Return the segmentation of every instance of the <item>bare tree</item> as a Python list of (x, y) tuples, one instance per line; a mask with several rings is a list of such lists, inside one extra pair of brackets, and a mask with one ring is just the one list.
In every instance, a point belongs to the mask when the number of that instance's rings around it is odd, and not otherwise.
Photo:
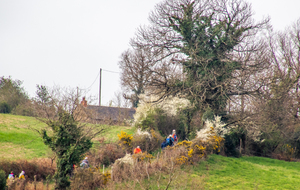
[(152, 74), (152, 68), (154, 64), (153, 59), (152, 61), (153, 53), (149, 48), (137, 48), (139, 49), (125, 51), (121, 56), (121, 61), (119, 62), (119, 66), (122, 71), (121, 76), (121, 84), (125, 92), (124, 97), (131, 100), (133, 107), (137, 107), (139, 100), (139, 94), (143, 93), (149, 82), (150, 77)]
[[(245, 78), (246, 82), (242, 77), (235, 82), (253, 83), (260, 86), (259, 93), (247, 95), (246, 94), (243, 101), (237, 97), (230, 102), (231, 110), (237, 115), (243, 115), (239, 120), (237, 124), (248, 131), (255, 130), (261, 132), (261, 135), (268, 143), (262, 147), (266, 146), (264, 150), (260, 149), (250, 150), (250, 153), (261, 155), (270, 156), (285, 144), (290, 144), (293, 146), (297, 146), (299, 126), (298, 128), (299, 118), (299, 93), (300, 71), (299, 67), (300, 63), (299, 55), (300, 51), (300, 19), (294, 25), (281, 32), (274, 32), (270, 30), (266, 37), (268, 44), (258, 52), (258, 58), (262, 61), (267, 62), (267, 69), (257, 72), (249, 78)], [(247, 151), (254, 142), (247, 135), (243, 145)]]
[(114, 98), (112, 100), (114, 106), (117, 107), (129, 108), (131, 105), (130, 100), (125, 98), (124, 95), (124, 93), (120, 91), (118, 91), (114, 93)]
[(269, 88), (266, 89), (263, 94), (264, 98), (268, 100), (265, 105), (265, 108), (268, 109), (265, 116), (274, 122), (279, 127), (283, 130), (282, 132), (284, 133), (284, 128), (291, 125), (296, 124), (299, 120), (299, 93), (300, 71), (300, 25), (300, 18), (293, 26), (286, 29), (285, 31), (281, 32), (270, 33), (269, 42), (269, 49), (273, 68), (272, 79), (270, 82)]

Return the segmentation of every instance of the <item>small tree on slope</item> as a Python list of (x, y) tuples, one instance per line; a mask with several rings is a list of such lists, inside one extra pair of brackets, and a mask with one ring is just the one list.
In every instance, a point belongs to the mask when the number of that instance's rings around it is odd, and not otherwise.
[(92, 146), (91, 137), (83, 136), (82, 133), (82, 128), (78, 127), (77, 124), (72, 115), (66, 112), (62, 111), (59, 115), (59, 119), (56, 121), (51, 121), (46, 124), (52, 129), (53, 133), (52, 135), (49, 135), (45, 128), (42, 132), (42, 136), (44, 143), (50, 147), (57, 157), (57, 170), (55, 175), (56, 183), (56, 189), (65, 189), (70, 186), (70, 182), (67, 175), (72, 171), (73, 164), (79, 163), (82, 158), (83, 154), (89, 150)]
[(98, 134), (104, 132), (104, 126), (88, 125), (87, 123), (90, 113), (85, 110), (79, 103), (80, 91), (75, 91), (71, 89), (65, 89), (55, 88), (51, 91), (48, 91), (47, 87), (43, 86), (38, 86), (36, 104), (40, 111), (38, 119), (48, 125), (46, 128), (38, 131), (40, 134), (45, 144), (50, 147), (55, 154), (56, 155), (57, 169), (55, 176), (56, 182), (56, 189), (66, 189), (71, 185), (67, 174), (71, 174), (73, 164), (78, 164), (83, 159), (83, 155), (92, 147), (92, 139)]

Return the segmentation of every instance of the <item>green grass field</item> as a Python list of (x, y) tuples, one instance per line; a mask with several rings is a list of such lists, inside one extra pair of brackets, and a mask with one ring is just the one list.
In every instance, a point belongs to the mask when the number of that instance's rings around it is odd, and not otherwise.
[[(300, 162), (289, 162), (261, 157), (244, 157), (238, 158), (226, 157), (214, 154), (209, 156), (206, 160), (201, 162), (197, 165), (182, 166), (181, 169), (176, 170), (169, 189), (192, 190), (198, 189), (213, 190), (250, 190), (254, 189), (265, 190), (298, 190), (300, 182)], [(158, 173), (156, 177), (152, 176), (150, 180), (146, 179), (143, 182), (142, 188), (139, 184), (136, 184), (133, 189), (143, 189), (148, 184), (150, 189), (156, 190), (161, 189), (166, 189), (169, 179), (169, 175), (163, 174), (158, 183)], [(124, 189), (134, 183), (133, 181), (126, 184), (123, 183), (119, 184), (116, 189), (120, 188)], [(160, 188), (157, 187), (159, 183)]]
[(46, 157), (51, 151), (43, 143), (37, 132), (28, 128), (29, 127), (36, 129), (40, 129), (46, 126), (45, 125), (32, 117), (28, 117), (20, 116), (5, 114), (0, 114), (0, 158), (15, 159), (31, 159), (37, 157)]
[[(275, 190), (295, 190), (300, 189), (299, 185), (300, 183), (300, 163), (296, 162), (287, 162), (268, 158), (258, 157), (248, 157), (234, 158), (217, 155), (210, 155), (206, 161), (202, 161), (200, 164), (192, 166), (183, 166), (180, 170), (176, 171), (175, 176), (171, 184), (169, 189), (179, 189), (192, 190), (196, 189), (215, 190), (242, 190), (246, 189)], [(168, 175), (161, 176), (160, 185), (160, 189), (165, 189), (169, 179)], [(149, 183), (146, 178), (145, 182), (151, 184), (149, 189), (158, 189), (157, 184), (157, 178), (152, 178)], [(139, 189), (141, 187), (136, 185), (135, 189)]]
[(199, 176), (204, 175), (205, 189), (274, 189), (300, 189), (298, 186), (300, 183), (300, 163), (296, 162), (287, 162), (268, 158), (260, 157), (248, 157), (234, 158), (226, 157), (215, 155), (211, 155), (208, 160), (203, 162), (198, 166), (193, 168), (193, 173)]
[[(28, 117), (15, 115), (5, 114), (0, 114), (0, 159), (14, 159), (12, 160), (21, 159), (32, 159), (38, 157), (46, 157), (51, 155), (51, 150), (43, 143), (41, 138), (38, 133), (30, 128), (37, 129), (41, 129), (47, 126), (33, 117)], [(107, 128), (103, 134), (98, 135), (95, 139), (95, 144), (98, 143), (97, 139), (104, 137), (106, 142), (115, 142), (118, 138), (117, 134), (121, 132), (122, 130), (130, 134), (133, 134), (135, 129), (131, 127), (115, 126), (105, 126)]]

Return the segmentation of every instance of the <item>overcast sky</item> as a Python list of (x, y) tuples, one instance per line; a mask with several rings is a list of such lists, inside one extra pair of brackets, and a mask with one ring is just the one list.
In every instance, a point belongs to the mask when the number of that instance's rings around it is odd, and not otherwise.
[[(122, 52), (129, 48), (129, 42), (140, 25), (148, 24), (148, 14), (160, 0), (116, 0), (112, 1), (106, 0), (0, 0), (0, 76), (10, 77), (23, 81), (23, 86), (30, 97), (34, 97), (37, 84), (52, 87), (56, 85), (73, 88), (90, 89), (89, 95), (97, 95), (99, 91), (99, 71), (102, 67), (102, 105), (108, 105), (109, 100), (114, 99), (114, 92), (121, 91), (118, 63)], [(255, 19), (260, 19), (265, 16), (269, 15), (274, 29), (281, 30), (295, 22), (300, 16), (300, 0), (251, 0), (253, 10), (256, 14)]]

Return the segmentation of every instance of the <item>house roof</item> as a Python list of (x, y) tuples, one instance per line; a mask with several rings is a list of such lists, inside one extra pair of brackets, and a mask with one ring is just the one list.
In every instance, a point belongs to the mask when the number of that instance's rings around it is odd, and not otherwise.
[(135, 114), (136, 110), (132, 108), (125, 108), (115, 107), (99, 106), (89, 105), (88, 104), (87, 109), (91, 110), (92, 113), (94, 118), (98, 120), (103, 120), (107, 119), (115, 121), (118, 121), (126, 119), (133, 119), (133, 115)]

